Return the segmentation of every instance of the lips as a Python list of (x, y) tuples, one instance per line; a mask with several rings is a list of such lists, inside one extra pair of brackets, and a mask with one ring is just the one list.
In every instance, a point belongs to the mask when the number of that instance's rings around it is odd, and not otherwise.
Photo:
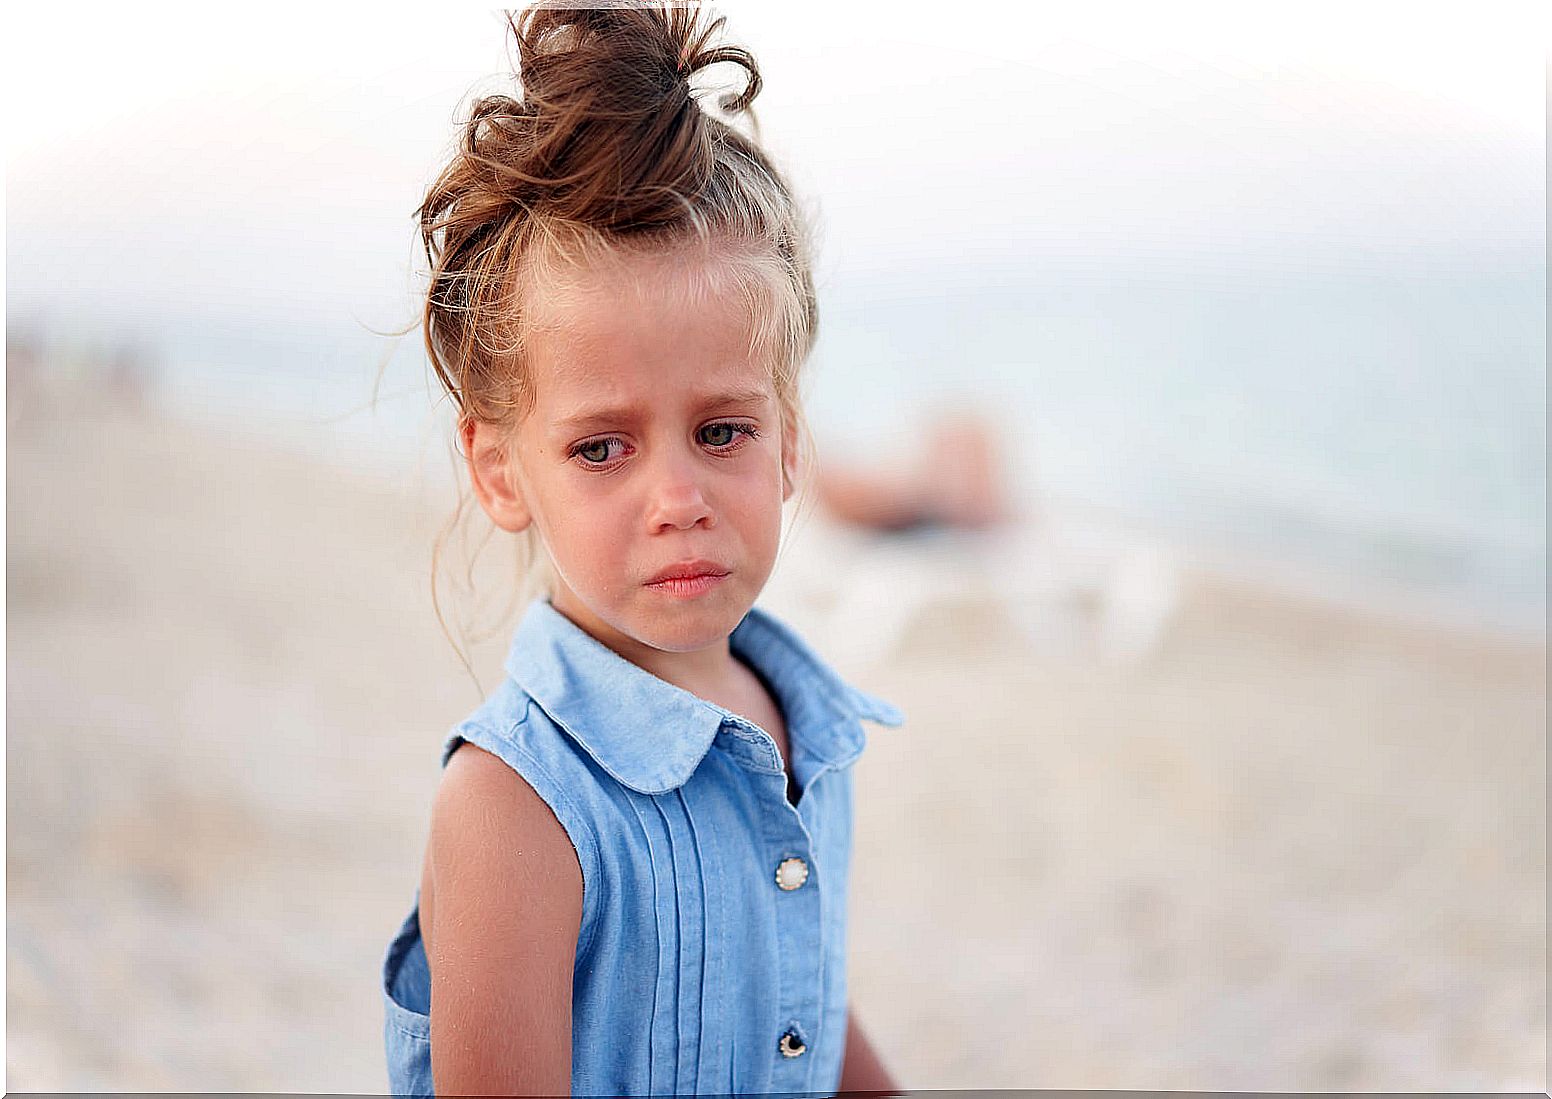
[(729, 569), (709, 560), (698, 559), (675, 564), (661, 571), (648, 580), (647, 584), (656, 584), (671, 580), (684, 580), (707, 576), (717, 577), (728, 575)]

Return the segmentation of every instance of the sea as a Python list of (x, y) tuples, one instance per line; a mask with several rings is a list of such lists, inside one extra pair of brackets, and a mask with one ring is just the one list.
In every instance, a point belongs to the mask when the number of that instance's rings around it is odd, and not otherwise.
[[(1178, 543), (1290, 566), (1350, 592), (1368, 588), (1497, 628), (1546, 637), (1546, 284), (1544, 263), (1440, 266), (1376, 263), (1250, 270), (1019, 264), (830, 277), (821, 282), (821, 334), (804, 383), (807, 412), (826, 461), (867, 467), (911, 459), (937, 417), (968, 409), (989, 425), (1011, 491), (1026, 511), (1064, 502), (1099, 508)], [(29, 325), (44, 338), (128, 345), (145, 369), (149, 397), (179, 415), (392, 476), (450, 476), (451, 409), (434, 385), (417, 330), (388, 334), (415, 321), (411, 307), (366, 321), (355, 316), (279, 324), (208, 312), (192, 320), (145, 315), (98, 324), (37, 309), (38, 302), (11, 294), (8, 324)]]

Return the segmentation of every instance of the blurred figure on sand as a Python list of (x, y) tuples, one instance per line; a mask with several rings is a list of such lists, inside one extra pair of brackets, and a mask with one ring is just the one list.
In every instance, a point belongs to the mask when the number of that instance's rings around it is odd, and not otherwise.
[(1026, 494), (1014, 494), (1009, 478), (1029, 471), (1008, 469), (995, 449), (996, 431), (984, 414), (965, 406), (938, 415), (915, 456), (895, 466), (864, 469), (820, 467), (814, 482), (819, 505), (830, 526), (806, 533), (823, 548), (790, 565), (775, 590), (787, 598), (789, 616), (814, 615), (809, 621), (857, 663), (886, 662), (918, 621), (943, 621), (989, 609), (1009, 620), (1029, 642), (1048, 652), (1090, 652), (1101, 659), (1125, 662), (1144, 658), (1155, 647), (1174, 610), (1180, 589), (1179, 564), (1171, 550), (1148, 536), (1071, 507), (1054, 507), (1046, 500), (1032, 511)]
[(929, 438), (915, 465), (899, 469), (855, 470), (820, 468), (815, 482), (820, 504), (835, 521), (883, 532), (900, 532), (932, 527), (983, 529), (1001, 525), (1011, 518), (1005, 483), (994, 453), (990, 428), (978, 414), (960, 411), (934, 425)]

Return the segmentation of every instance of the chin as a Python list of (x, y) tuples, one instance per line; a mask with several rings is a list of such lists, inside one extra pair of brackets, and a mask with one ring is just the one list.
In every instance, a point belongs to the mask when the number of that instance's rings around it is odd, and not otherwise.
[(643, 611), (638, 618), (637, 640), (658, 649), (670, 652), (692, 652), (720, 643), (730, 635), (748, 609), (744, 604), (731, 605), (726, 601), (701, 604), (689, 603), (667, 608), (659, 607)]

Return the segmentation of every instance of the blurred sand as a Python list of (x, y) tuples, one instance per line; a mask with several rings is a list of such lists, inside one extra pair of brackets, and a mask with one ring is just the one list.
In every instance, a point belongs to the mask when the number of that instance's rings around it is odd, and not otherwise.
[[(907, 1087), (1308, 1090), (1542, 1089), (1546, 1084), (1545, 646), (1410, 626), (1197, 574), (1152, 658), (1120, 667), (1031, 645), (1011, 619), (983, 599), (935, 604), (885, 661), (839, 669), (907, 712), (904, 728), (870, 730), (861, 764), (852, 956), (854, 1001), (876, 1044)], [(481, 697), (438, 628), (428, 594), (430, 539), (452, 504), (450, 485), (405, 488), (142, 415), (14, 400), (8, 446), (8, 1089), (384, 1091), (377, 976), (382, 949), (412, 900), (442, 737)], [(509, 626), (474, 651), (485, 686), (494, 683)]]

